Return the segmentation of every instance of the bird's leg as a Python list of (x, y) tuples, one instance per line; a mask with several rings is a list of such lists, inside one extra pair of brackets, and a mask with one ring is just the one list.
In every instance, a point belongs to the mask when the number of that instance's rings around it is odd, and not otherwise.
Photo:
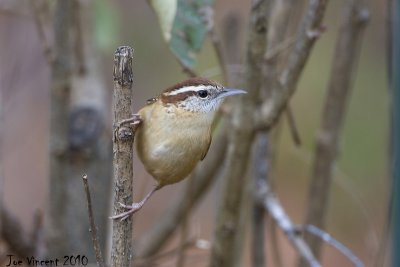
[(146, 202), (153, 194), (156, 191), (162, 187), (158, 185), (156, 185), (140, 202), (134, 203), (131, 204), (133, 205), (126, 205), (124, 204), (119, 202), (119, 203), (123, 208), (127, 209), (127, 211), (110, 217), (112, 219), (121, 219), (121, 221), (126, 219), (133, 214), (140, 210)]

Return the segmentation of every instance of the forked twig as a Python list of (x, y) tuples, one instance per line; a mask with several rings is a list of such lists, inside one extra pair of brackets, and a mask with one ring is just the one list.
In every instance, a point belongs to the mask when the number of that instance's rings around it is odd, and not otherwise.
[(281, 205), (279, 201), (272, 193), (268, 185), (265, 181), (258, 181), (257, 188), (258, 188), (257, 197), (260, 202), (276, 223), (278, 227), (282, 230), (289, 240), (293, 246), (301, 256), (305, 260), (306, 260), (309, 266), (314, 267), (320, 267), (321, 265), (315, 257), (307, 244), (302, 237), (297, 234), (297, 229)]
[(315, 226), (311, 225), (300, 225), (296, 227), (298, 231), (305, 232), (309, 233), (319, 238), (323, 241), (330, 245), (340, 252), (346, 257), (357, 267), (363, 267), (365, 266), (361, 260), (348, 248), (343, 244), (334, 238), (328, 233), (322, 230)]

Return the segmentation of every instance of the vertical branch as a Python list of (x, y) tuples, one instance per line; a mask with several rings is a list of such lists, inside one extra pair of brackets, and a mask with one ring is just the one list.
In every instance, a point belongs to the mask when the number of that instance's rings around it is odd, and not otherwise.
[[(262, 204), (259, 201), (258, 203), (256, 194), (254, 194), (253, 214), (252, 227), (252, 246), (251, 250), (252, 256), (252, 267), (262, 267), (266, 266), (265, 251), (265, 210)], [(268, 139), (267, 134), (259, 134), (256, 143), (253, 161), (254, 165), (253, 169), (254, 171), (254, 182), (252, 192), (257, 192), (256, 188), (260, 181), (264, 181), (264, 183), (268, 176), (269, 163), (268, 160)]]
[(54, 33), (55, 38), (54, 43), (54, 60), (51, 69), (51, 79), (50, 106), (51, 110), (50, 115), (50, 143), (49, 147), (50, 151), (50, 166), (49, 207), (49, 218), (50, 224), (48, 228), (49, 248), (49, 255), (53, 257), (58, 257), (67, 253), (68, 239), (66, 218), (67, 212), (66, 190), (68, 179), (68, 161), (67, 157), (68, 151), (68, 130), (69, 104), (71, 88), (71, 68), (72, 62), (70, 38), (71, 26), (71, 19), (73, 12), (72, 2), (60, 0), (56, 2), (55, 12)]
[[(133, 156), (133, 145), (134, 137), (133, 128), (119, 125), (119, 122), (132, 116), (131, 108), (132, 104), (132, 88), (133, 78), (132, 69), (133, 49), (125, 46), (117, 49), (114, 55), (114, 80), (113, 103), (113, 109), (114, 113), (113, 118), (114, 132), (113, 145), (114, 187), (114, 203), (113, 214), (115, 215), (124, 212), (123, 208), (118, 203), (133, 203), (132, 185), (133, 181), (133, 166), (132, 162)], [(132, 218), (130, 217), (122, 221), (113, 220), (112, 246), (111, 257), (112, 267), (129, 266), (132, 258)]]
[[(361, 44), (362, 31), (367, 23), (369, 16), (368, 10), (362, 5), (362, 1), (357, 0), (347, 1), (344, 11), (337, 41), (335, 51), (329, 84), (322, 116), (321, 126), (318, 132), (312, 179), (310, 186), (306, 219), (306, 224), (311, 224), (321, 228), (325, 227), (327, 211), (334, 165), (336, 161), (341, 132), (351, 89)], [(321, 252), (321, 240), (314, 237), (309, 238), (310, 245), (317, 258), (320, 258)]]
[(239, 264), (241, 255), (241, 246), (243, 234), (243, 226), (245, 218), (242, 207), (245, 189), (248, 188), (249, 182), (246, 178), (248, 161), (255, 133), (250, 118), (252, 117), (257, 103), (261, 79), (260, 75), (261, 71), (260, 65), (262, 57), (265, 51), (266, 32), (267, 32), (266, 24), (268, 7), (268, 0), (254, 1), (251, 10), (249, 30), (249, 39), (247, 51), (246, 74), (246, 88), (249, 94), (239, 99), (235, 104), (235, 109), (232, 115), (232, 129), (230, 135), (230, 144), (228, 152), (227, 163), (228, 167), (224, 175), (225, 185), (220, 207), (218, 211), (215, 233), (215, 238), (211, 252), (210, 266), (215, 267), (232, 267)]

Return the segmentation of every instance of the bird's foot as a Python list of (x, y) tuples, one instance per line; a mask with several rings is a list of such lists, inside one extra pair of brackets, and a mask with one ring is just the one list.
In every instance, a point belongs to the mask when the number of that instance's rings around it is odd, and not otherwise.
[(126, 124), (128, 124), (133, 127), (134, 127), (134, 131), (142, 121), (142, 119), (140, 115), (138, 114), (132, 114), (132, 117), (122, 120), (117, 123), (117, 128), (118, 128)]
[(110, 219), (119, 219), (122, 221), (126, 219), (130, 216), (135, 213), (141, 209), (144, 203), (141, 202), (137, 203), (132, 203), (132, 205), (126, 205), (120, 202), (118, 204), (122, 207), (128, 210), (126, 211), (121, 213), (110, 217)]

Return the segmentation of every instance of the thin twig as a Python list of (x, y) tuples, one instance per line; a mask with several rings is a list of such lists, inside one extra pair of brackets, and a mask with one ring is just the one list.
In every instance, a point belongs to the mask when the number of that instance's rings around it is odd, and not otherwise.
[(86, 196), (87, 209), (88, 209), (89, 222), (90, 226), (89, 231), (91, 234), (93, 245), (95, 252), (96, 260), (99, 267), (105, 267), (105, 263), (103, 258), (102, 255), (101, 248), (98, 239), (97, 228), (95, 223), (94, 218), (92, 207), (92, 203), (91, 199), (90, 192), (87, 175), (85, 173), (82, 177), (82, 179)]
[(289, 127), (291, 136), (294, 143), (297, 147), (301, 146), (301, 139), (300, 135), (296, 122), (292, 109), (292, 108), (289, 104), (286, 108), (285, 112)]
[(348, 248), (343, 244), (334, 238), (328, 233), (312, 225), (299, 225), (301, 226), (297, 226), (298, 230), (302, 232), (307, 232), (319, 238), (333, 247), (341, 253), (351, 261), (355, 266), (359, 267), (363, 267), (365, 266), (361, 260)]

